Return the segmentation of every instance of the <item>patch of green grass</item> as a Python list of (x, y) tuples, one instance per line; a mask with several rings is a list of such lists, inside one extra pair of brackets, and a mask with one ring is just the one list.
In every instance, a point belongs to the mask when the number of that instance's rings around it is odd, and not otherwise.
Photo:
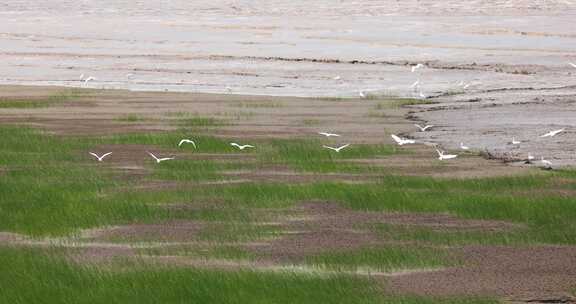
[(206, 160), (177, 159), (179, 160), (163, 162), (158, 164), (154, 164), (154, 170), (151, 178), (165, 180), (192, 181), (196, 181), (217, 180), (222, 178), (220, 173), (224, 169), (225, 165), (216, 161)]
[(239, 111), (231, 112), (233, 111), (223, 111), (225, 112), (220, 112), (214, 113), (215, 115), (225, 117), (231, 120), (238, 121), (244, 120), (248, 120), (255, 116), (256, 114), (255, 112)]
[(253, 260), (257, 257), (252, 253), (246, 250), (236, 246), (224, 245), (216, 245), (208, 247), (203, 247), (184, 246), (181, 245), (176, 247), (172, 246), (138, 250), (143, 254), (162, 256), (162, 255), (177, 256), (182, 256), (206, 259), (246, 260)]
[[(86, 138), (85, 140), (92, 143), (92, 145), (105, 144), (122, 144), (149, 145), (167, 149), (176, 149), (195, 152), (208, 153), (227, 153), (238, 152), (231, 146), (228, 141), (216, 137), (197, 134), (193, 131), (179, 130), (177, 131), (158, 133), (138, 133), (120, 134), (95, 138)], [(180, 140), (185, 138), (193, 140), (197, 146), (197, 150), (190, 144), (186, 144), (178, 147)]]
[[(163, 114), (168, 117), (174, 118), (174, 124), (184, 129), (188, 128), (192, 129), (205, 128), (211, 128), (224, 126), (231, 125), (228, 121), (214, 117), (203, 116), (198, 113), (192, 112), (168, 112)], [(214, 116), (227, 116), (226, 113), (215, 113)]]
[(437, 102), (431, 100), (425, 99), (402, 98), (395, 98), (393, 99), (389, 99), (383, 100), (379, 102), (375, 105), (375, 109), (378, 110), (382, 110), (394, 108), (399, 108), (405, 106), (423, 104), (432, 104)]
[(347, 101), (351, 101), (355, 99), (347, 97), (346, 97), (316, 97), (315, 99), (322, 101), (335, 102)]
[(113, 223), (128, 222), (135, 219), (150, 219), (156, 217), (153, 208), (133, 202), (111, 200), (102, 196), (104, 191), (122, 184), (112, 179), (109, 173), (79, 164), (79, 155), (73, 152), (80, 149), (87, 152), (87, 145), (80, 140), (69, 140), (48, 135), (26, 128), (16, 127), (2, 127), (0, 131), (0, 165), (5, 165), (12, 169), (0, 175), (0, 231), (12, 231), (34, 235), (69, 233), (78, 228), (86, 228)]
[(127, 114), (118, 117), (115, 119), (116, 121), (127, 122), (134, 122), (145, 121), (146, 119), (145, 117), (135, 114)]
[(203, 229), (199, 235), (199, 240), (212, 241), (254, 241), (258, 240), (278, 237), (281, 232), (281, 227), (274, 225), (261, 225), (253, 223), (246, 223), (230, 222), (228, 223), (219, 223), (210, 226), (210, 229)]
[(421, 227), (409, 225), (375, 224), (372, 228), (379, 236), (386, 240), (407, 241), (414, 241), (420, 244), (435, 245), (452, 246), (476, 244), (487, 245), (513, 245), (530, 243), (535, 240), (531, 239), (527, 229), (516, 229), (512, 231), (479, 231), (443, 230), (439, 231), (429, 227)]
[[(317, 183), (305, 185), (295, 184), (254, 184), (232, 185), (217, 189), (207, 188), (197, 196), (204, 199), (209, 197), (233, 204), (259, 208), (283, 208), (291, 206), (298, 202), (318, 200), (335, 202), (352, 209), (378, 212), (385, 211), (440, 213), (449, 213), (462, 218), (494, 220), (502, 220), (525, 224), (530, 231), (531, 242), (543, 243), (576, 244), (576, 224), (573, 220), (576, 216), (576, 205), (571, 198), (560, 196), (520, 196), (518, 192), (540, 188), (545, 189), (553, 182), (555, 175), (538, 175), (534, 176), (457, 180), (453, 180), (397, 176), (382, 177), (378, 183), (370, 184)], [(502, 236), (503, 239), (512, 238), (509, 242), (526, 242), (526, 235), (510, 233)]]
[(171, 117), (182, 118), (189, 117), (193, 117), (198, 115), (195, 113), (181, 111), (177, 111), (175, 112), (166, 112), (165, 111), (164, 116)]
[(303, 125), (306, 126), (316, 126), (321, 124), (321, 121), (317, 119), (304, 119), (302, 122)]
[(284, 273), (261, 273), (245, 271), (214, 271), (186, 268), (156, 267), (136, 262), (129, 269), (125, 267), (123, 271), (115, 271), (66, 263), (63, 259), (38, 253), (31, 250), (19, 250), (0, 247), (0, 281), (2, 288), (0, 295), (0, 302), (17, 304), (32, 303), (135, 303), (143, 304), (154, 303), (309, 303), (382, 303), (382, 297), (376, 284), (370, 281), (339, 276), (325, 277)]
[(262, 102), (246, 101), (244, 102), (232, 103), (231, 106), (243, 108), (279, 108), (285, 106), (280, 102), (270, 101)]
[[(47, 135), (35, 130), (19, 127), (1, 127), (0, 132), (0, 165), (8, 169), (0, 175), (0, 222), (0, 231), (11, 231), (35, 235), (57, 235), (70, 233), (78, 229), (113, 224), (129, 223), (136, 220), (150, 221), (168, 217), (169, 211), (155, 207), (155, 202), (113, 191), (120, 187), (129, 187), (128, 183), (118, 181), (111, 173), (82, 163), (86, 159), (81, 157), (94, 147), (103, 144), (136, 144), (175, 147), (183, 134), (134, 134), (95, 138), (70, 138)], [(184, 181), (215, 180), (219, 178), (219, 172), (230, 166), (213, 161), (182, 159), (177, 162), (150, 163), (153, 178)], [(206, 152), (235, 152), (227, 143), (212, 137), (195, 137), (199, 146)], [(182, 197), (161, 193), (157, 196), (147, 194), (161, 202), (173, 198), (177, 201)]]
[[(259, 155), (261, 162), (268, 164), (276, 164), (287, 165), (294, 169), (299, 170), (313, 172), (357, 172), (369, 170), (369, 168), (354, 163), (349, 160), (384, 157), (396, 153), (395, 147), (388, 145), (374, 145), (360, 144), (352, 145), (338, 153), (323, 147), (324, 144), (318, 140), (272, 140), (260, 148)], [(331, 143), (329, 146), (338, 146)]]
[(199, 269), (155, 266), (141, 262), (116, 262), (117, 266), (124, 267), (119, 271), (71, 263), (56, 255), (56, 251), (47, 254), (28, 249), (0, 248), (0, 282), (2, 289), (0, 296), (0, 303), (24, 304), (31, 303), (89, 303), (93, 304), (124, 303), (228, 303), (232, 304), (251, 303), (273, 303), (277, 304), (300, 303), (340, 303), (353, 304), (357, 303), (424, 304), (494, 304), (499, 302), (490, 299), (472, 298), (427, 298), (412, 296), (388, 296), (383, 293), (377, 282), (367, 279), (337, 275), (321, 276), (286, 272), (278, 273), (269, 273), (246, 271), (214, 271)]
[[(569, 171), (562, 171), (515, 177), (464, 179), (437, 179), (424, 177), (393, 176), (384, 174), (374, 183), (359, 184), (333, 183), (291, 184), (272, 183), (204, 186), (187, 190), (151, 191), (136, 193), (114, 190), (129, 185), (114, 178), (111, 172), (82, 164), (87, 159), (81, 156), (95, 146), (103, 144), (141, 144), (175, 149), (178, 141), (189, 134), (180, 131), (154, 134), (131, 134), (92, 138), (88, 137), (70, 138), (47, 135), (27, 128), (3, 126), (0, 130), (0, 165), (5, 169), (0, 176), (0, 231), (10, 231), (40, 235), (54, 235), (68, 233), (80, 228), (171, 218), (225, 217), (226, 213), (216, 210), (208, 210), (204, 212), (173, 212), (163, 209), (158, 205), (208, 201), (221, 202), (225, 205), (241, 208), (286, 208), (303, 201), (321, 200), (334, 202), (355, 210), (448, 213), (464, 218), (502, 220), (525, 224), (529, 232), (524, 235), (512, 233), (495, 237), (504, 241), (567, 244), (576, 244), (576, 205), (570, 197), (559, 195), (531, 195), (522, 193), (537, 193), (538, 189), (570, 189), (576, 187), (576, 174)], [(368, 172), (352, 162), (356, 159), (373, 158), (393, 153), (394, 149), (388, 146), (354, 145), (337, 154), (322, 148), (319, 141), (277, 140), (256, 143), (259, 161), (268, 164), (287, 165), (298, 170), (317, 172)], [(183, 181), (217, 180), (221, 171), (241, 164), (184, 159), (158, 164), (150, 163), (153, 178)], [(226, 142), (217, 138), (199, 136), (194, 138), (203, 153), (239, 153)], [(451, 238), (472, 239), (483, 243), (482, 236), (460, 235)], [(193, 147), (181, 147), (196, 153)], [(441, 238), (433, 235), (428, 238)]]
[(228, 123), (223, 120), (212, 117), (204, 117), (199, 116), (195, 117), (192, 117), (180, 119), (177, 122), (178, 125), (185, 128), (200, 128), (215, 127), (219, 127), (228, 125)]
[(20, 99), (0, 98), (0, 108), (28, 109), (33, 108), (41, 108), (48, 107), (71, 101), (71, 100), (80, 96), (80, 92), (76, 90), (67, 90), (48, 97), (39, 99)]
[(453, 89), (445, 91), (444, 94), (446, 96), (452, 96), (456, 95), (463, 94), (466, 92), (464, 89), (460, 88), (456, 89)]
[(454, 261), (450, 262), (445, 252), (437, 249), (419, 248), (412, 247), (408, 248), (396, 247), (390, 247), (382, 248), (372, 247), (340, 252), (334, 252), (324, 253), (307, 257), (305, 262), (319, 268), (324, 268), (338, 270), (350, 270), (354, 271), (361, 270), (386, 272), (413, 269), (422, 269), (437, 268), (452, 265)]
[(373, 111), (369, 111), (367, 115), (365, 116), (372, 118), (388, 118), (393, 117), (388, 114), (389, 113), (383, 112)]

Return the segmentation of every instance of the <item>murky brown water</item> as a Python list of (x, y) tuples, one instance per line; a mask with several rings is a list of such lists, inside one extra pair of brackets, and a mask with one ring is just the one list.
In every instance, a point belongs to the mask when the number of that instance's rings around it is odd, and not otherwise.
[[(0, 3), (1, 28), (0, 33), (0, 83), (51, 84), (80, 86), (80, 74), (95, 76), (97, 80), (91, 83), (91, 87), (214, 92), (226, 92), (228, 87), (235, 93), (308, 96), (329, 95), (357, 96), (359, 90), (377, 90), (385, 94), (408, 95), (415, 77), (403, 63), (436, 60), (450, 66), (462, 63), (544, 64), (548, 66), (561, 66), (576, 49), (576, 34), (573, 29), (576, 6), (575, 0), (551, 1), (415, 1), (335, 1), (331, 0), (299, 1), (262, 0), (228, 1), (147, 0), (139, 1), (69, 1), (57, 0), (37, 1), (25, 0)], [(426, 71), (422, 89), (428, 94), (451, 89), (460, 79), (481, 81), (488, 88), (525, 81), (524, 77), (440, 69)], [(290, 59), (335, 59), (350, 63), (319, 63), (308, 60), (290, 61)], [(355, 61), (375, 61), (383, 64), (350, 64)], [(560, 84), (564, 79), (552, 79)]]

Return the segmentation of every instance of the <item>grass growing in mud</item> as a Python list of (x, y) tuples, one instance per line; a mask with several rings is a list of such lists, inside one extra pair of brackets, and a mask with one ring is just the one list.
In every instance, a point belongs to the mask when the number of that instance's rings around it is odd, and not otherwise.
[(262, 102), (247, 101), (245, 102), (231, 103), (230, 106), (244, 108), (279, 108), (285, 106), (280, 102), (276, 102), (272, 101)]
[(536, 189), (548, 189), (554, 182), (556, 175), (548, 175), (462, 180), (452, 180), (410, 177), (385, 177), (375, 184), (316, 183), (307, 185), (295, 184), (290, 185), (280, 184), (254, 184), (232, 185), (215, 189), (207, 188), (201, 193), (196, 193), (197, 197), (218, 199), (232, 204), (258, 208), (285, 208), (298, 202), (316, 200), (331, 201), (352, 209), (376, 212), (388, 211), (438, 213), (449, 213), (463, 218), (493, 220), (503, 220), (526, 225), (526, 230), (516, 234), (512, 233), (507, 235), (511, 242), (518, 241), (536, 243), (555, 243), (576, 244), (576, 225), (573, 220), (576, 216), (576, 205), (571, 197), (547, 195), (537, 196), (528, 194)]
[[(135, 144), (156, 146), (162, 148), (176, 148), (179, 140), (189, 134), (181, 131), (161, 134), (133, 134), (96, 138), (60, 138), (29, 129), (3, 126), (0, 130), (0, 165), (3, 169), (0, 174), (0, 195), (4, 198), (0, 202), (0, 231), (11, 231), (35, 234), (64, 234), (76, 229), (135, 221), (148, 221), (169, 217), (197, 217), (189, 211), (176, 215), (158, 206), (163, 203), (190, 202), (205, 200), (222, 202), (231, 206), (246, 208), (286, 208), (303, 201), (320, 200), (331, 201), (356, 210), (442, 213), (446, 212), (463, 218), (504, 220), (526, 225), (526, 231), (508, 234), (502, 238), (511, 241), (542, 243), (576, 243), (576, 205), (570, 197), (549, 193), (554, 189), (574, 189), (576, 184), (575, 174), (569, 171), (529, 176), (454, 180), (399, 176), (382, 176), (375, 182), (355, 185), (340, 183), (285, 184), (271, 183), (261, 184), (219, 185), (166, 191), (120, 192), (113, 190), (124, 183), (117, 180), (107, 171), (83, 164), (81, 154), (100, 144)], [(299, 170), (318, 172), (338, 172), (351, 169), (345, 161), (351, 159), (381, 157), (394, 152), (390, 146), (355, 146), (336, 154), (321, 148), (318, 141), (273, 140), (259, 144), (258, 156), (261, 162), (287, 165)], [(152, 171), (152, 178), (182, 181), (186, 182), (222, 178), (220, 171), (240, 165), (182, 158), (178, 160), (157, 165), (150, 162), (145, 163)], [(195, 140), (203, 153), (240, 153), (223, 140), (206, 136), (195, 136)], [(198, 153), (192, 146), (183, 146), (180, 150), (186, 153)], [(452, 235), (454, 239), (479, 238), (471, 235)], [(547, 190), (547, 195), (538, 195), (538, 190)], [(218, 216), (218, 212), (208, 212), (206, 216)]]
[(155, 146), (164, 149), (175, 149), (193, 152), (197, 150), (190, 144), (185, 144), (180, 147), (178, 145), (181, 139), (186, 138), (194, 140), (198, 148), (204, 153), (232, 153), (237, 151), (234, 148), (230, 146), (228, 141), (210, 136), (196, 134), (194, 131), (178, 130), (178, 131), (163, 133), (137, 133), (114, 135), (106, 137), (96, 138), (88, 138), (87, 141), (93, 145), (102, 144), (114, 144), (121, 145), (126, 144)]
[(410, 241), (428, 245), (454, 246), (475, 244), (488, 245), (517, 245), (530, 243), (533, 237), (526, 233), (525, 229), (515, 229), (511, 231), (463, 231), (456, 229), (449, 229), (438, 230), (428, 227), (420, 227), (412, 225), (388, 224), (375, 224), (370, 227), (380, 237), (385, 240), (404, 241)]
[(458, 298), (454, 299), (427, 299), (415, 297), (396, 297), (382, 295), (380, 288), (372, 280), (339, 276), (319, 276), (288, 273), (262, 273), (246, 271), (214, 271), (186, 268), (154, 267), (136, 262), (128, 269), (121, 271), (115, 271), (70, 263), (59, 257), (40, 253), (27, 249), (0, 248), (0, 281), (2, 288), (0, 295), (0, 302), (17, 304), (32, 303), (112, 303), (192, 303), (382, 303), (422, 304), (433, 303), (450, 303), (479, 304), (498, 303), (491, 300)]
[[(0, 167), (5, 168), (0, 175), (0, 211), (0, 231), (11, 231), (37, 235), (65, 234), (77, 229), (117, 223), (126, 223), (138, 220), (148, 220), (166, 217), (168, 212), (140, 203), (137, 199), (125, 200), (121, 195), (117, 195), (113, 189), (127, 184), (116, 180), (110, 172), (82, 164), (82, 155), (98, 144), (131, 143), (165, 146), (175, 146), (180, 137), (176, 134), (172, 136), (160, 136), (139, 134), (98, 138), (61, 138), (43, 134), (32, 129), (15, 127), (2, 127), (0, 131)], [(169, 162), (154, 166), (153, 174), (156, 178), (180, 180), (195, 180), (215, 178), (217, 166), (211, 162), (182, 160), (177, 165)], [(210, 137), (199, 137), (206, 151), (232, 151), (226, 143)]]
[(415, 105), (422, 104), (432, 104), (437, 103), (437, 102), (430, 100), (424, 99), (402, 98), (393, 98), (391, 99), (386, 99), (388, 100), (378, 102), (375, 106), (376, 111), (377, 110), (382, 110), (394, 108), (399, 108), (405, 106)]
[(448, 261), (445, 252), (436, 249), (391, 247), (381, 248), (374, 247), (372, 248), (363, 248), (351, 251), (334, 252), (324, 253), (307, 257), (305, 263), (312, 265), (315, 267), (338, 270), (369, 271), (373, 272), (378, 271), (386, 272), (393, 271), (398, 271), (408, 269), (425, 269), (436, 268), (451, 265)]
[(234, 272), (209, 271), (180, 268), (151, 268), (144, 265), (134, 265), (129, 271), (115, 272), (69, 264), (57, 258), (41, 255), (31, 251), (7, 249), (0, 249), (0, 281), (4, 289), (0, 296), (0, 302), (5, 303), (109, 303), (112, 299), (116, 303), (179, 303), (184, 300), (192, 303), (317, 303), (320, 298), (322, 303), (378, 303), (380, 298), (376, 287), (369, 282), (342, 277), (324, 278), (287, 274), (257, 273), (244, 271)]
[(43, 234), (57, 234), (68, 233), (75, 229), (92, 227), (117, 222), (128, 222), (138, 218), (152, 218), (152, 212), (147, 206), (121, 201), (113, 201), (103, 197), (103, 191), (118, 185), (108, 174), (90, 167), (79, 165), (79, 156), (72, 151), (87, 147), (80, 141), (66, 140), (44, 135), (30, 129), (13, 127), (0, 128), (0, 166), (8, 168), (0, 177), (0, 211), (0, 231), (15, 231), (34, 235)]
[(52, 106), (72, 101), (74, 98), (78, 98), (80, 96), (80, 92), (77, 90), (67, 90), (47, 97), (39, 99), (23, 98), (0, 98), (0, 109), (4, 108), (5, 109), (24, 109), (43, 108)]
[(223, 120), (211, 117), (203, 117), (197, 116), (199, 117), (193, 117), (181, 119), (179, 119), (177, 124), (180, 126), (190, 128), (197, 128), (202, 127), (200, 128), (213, 127), (218, 127), (227, 125), (227, 123)]
[(210, 226), (210, 229), (204, 229), (198, 236), (200, 240), (211, 241), (247, 241), (260, 240), (268, 238), (277, 238), (281, 232), (280, 227), (273, 225), (255, 225), (248, 223), (218, 223)]
[(212, 260), (216, 259), (234, 261), (253, 261), (256, 257), (254, 254), (244, 249), (237, 247), (239, 246), (213, 244), (215, 245), (203, 247), (195, 246), (169, 246), (154, 248), (139, 249), (139, 252), (146, 255), (155, 256), (168, 256), (189, 257), (207, 260)]
[(358, 159), (363, 159), (383, 157), (396, 153), (395, 147), (388, 145), (352, 145), (339, 153), (323, 148), (323, 145), (337, 146), (338, 145), (324, 143), (318, 140), (272, 140), (259, 151), (260, 162), (268, 164), (274, 164), (287, 165), (294, 169), (304, 171), (313, 172), (328, 173), (364, 172), (369, 171), (370, 167), (354, 164), (349, 160)]
[(125, 122), (138, 122), (147, 120), (147, 118), (146, 117), (135, 114), (127, 114), (118, 117), (115, 119), (116, 121)]
[[(240, 165), (223, 163), (201, 158), (202, 154), (243, 154), (229, 145), (228, 141), (183, 130), (158, 134), (129, 134), (99, 137), (59, 138), (26, 128), (1, 127), (0, 136), (0, 230), (24, 233), (35, 236), (68, 234), (80, 228), (181, 219), (204, 221), (209, 229), (198, 234), (198, 240), (215, 244), (207, 250), (184, 249), (178, 254), (199, 258), (254, 259), (253, 253), (225, 244), (281, 237), (286, 227), (264, 224), (274, 220), (258, 213), (273, 210), (281, 212), (304, 201), (327, 201), (353, 209), (372, 212), (390, 211), (452, 214), (463, 218), (503, 220), (521, 224), (518, 230), (499, 232), (462, 232), (436, 231), (415, 227), (376, 225), (369, 228), (378, 236), (397, 241), (419, 242), (423, 248), (369, 247), (356, 250), (327, 252), (304, 257), (303, 264), (317, 269), (338, 270), (381, 270), (442, 267), (447, 264), (444, 252), (430, 249), (425, 245), (500, 244), (554, 243), (576, 244), (576, 205), (571, 197), (555, 194), (554, 190), (576, 190), (576, 174), (572, 171), (549, 172), (542, 175), (461, 180), (383, 175), (372, 183), (352, 184), (334, 182), (294, 183), (254, 183), (202, 186), (192, 182), (208, 179), (221, 179), (223, 170)], [(4, 292), (0, 293), (0, 302), (13, 303), (59, 302), (109, 303), (110, 299), (123, 303), (151, 303), (174, 302), (183, 299), (200, 302), (349, 303), (495, 303), (489, 300), (463, 299), (429, 299), (385, 296), (371, 281), (340, 276), (315, 276), (292, 273), (221, 272), (204, 270), (165, 268), (137, 265), (120, 272), (75, 265), (28, 250), (0, 248), (0, 284)], [(255, 163), (285, 165), (297, 170), (317, 172), (370, 172), (351, 164), (351, 160), (383, 157), (395, 153), (394, 148), (386, 145), (357, 145), (336, 154), (324, 149), (320, 140), (262, 140), (256, 142), (257, 149), (245, 153), (256, 158)], [(98, 145), (133, 144), (174, 151), (183, 155), (176, 161), (156, 164), (148, 160), (143, 163), (152, 172), (149, 178), (181, 181), (187, 186), (176, 189), (130, 190), (131, 183), (118, 180), (112, 171), (104, 169), (109, 163), (87, 162), (86, 152)], [(189, 145), (178, 148), (177, 144), (181, 138), (193, 138), (198, 145), (198, 150)]]

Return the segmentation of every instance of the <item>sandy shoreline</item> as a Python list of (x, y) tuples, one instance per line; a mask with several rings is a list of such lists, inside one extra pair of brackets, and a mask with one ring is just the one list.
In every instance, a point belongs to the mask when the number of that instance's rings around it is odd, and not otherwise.
[[(416, 78), (407, 65), (425, 61), (431, 68), (422, 73), (422, 87), (426, 95), (436, 95), (456, 89), (454, 84), (460, 81), (475, 82), (473, 89), (513, 88), (542, 83), (566, 84), (567, 61), (576, 59), (576, 35), (568, 26), (576, 15), (576, 1), (442, 1), (339, 1), (300, 1), (285, 3), (281, 1), (193, 2), (172, 0), (159, 7), (152, 0), (141, 1), (136, 5), (114, 1), (101, 1), (97, 4), (52, 0), (40, 3), (25, 1), (0, 5), (0, 14), (5, 16), (0, 34), (0, 84), (82, 86), (79, 76), (83, 74), (97, 77), (88, 87), (157, 91), (172, 91), (285, 96), (358, 96), (359, 90), (374, 90), (384, 95), (411, 96), (410, 86)], [(526, 65), (537, 70), (537, 74), (523, 74)], [(563, 72), (557, 75), (550, 71)]]

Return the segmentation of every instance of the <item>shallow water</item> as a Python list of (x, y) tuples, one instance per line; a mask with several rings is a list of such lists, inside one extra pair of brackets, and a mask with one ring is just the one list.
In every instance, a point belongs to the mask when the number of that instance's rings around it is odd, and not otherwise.
[[(560, 66), (573, 56), (576, 60), (576, 32), (567, 24), (574, 24), (576, 1), (431, 1), (335, 1), (331, 0), (299, 1), (260, 0), (232, 1), (145, 0), (137, 1), (37, 1), (25, 0), (0, 3), (2, 26), (0, 33), (0, 83), (81, 86), (80, 74), (94, 76), (97, 80), (87, 86), (101, 88), (126, 88), (136, 90), (161, 90), (309, 96), (357, 96), (359, 90), (375, 90), (382, 94), (410, 96), (410, 87), (416, 77), (404, 63), (437, 61), (443, 65), (453, 66), (461, 63), (540, 64), (548, 66)], [(422, 78), (424, 92), (428, 95), (452, 89), (454, 83), (462, 79), (481, 82), (483, 88), (514, 84), (520, 80), (512, 75), (487, 75), (483, 72), (440, 69), (428, 69)], [(375, 61), (382, 64), (318, 63), (310, 59), (335, 59), (345, 61)], [(309, 60), (290, 61), (297, 58)]]

